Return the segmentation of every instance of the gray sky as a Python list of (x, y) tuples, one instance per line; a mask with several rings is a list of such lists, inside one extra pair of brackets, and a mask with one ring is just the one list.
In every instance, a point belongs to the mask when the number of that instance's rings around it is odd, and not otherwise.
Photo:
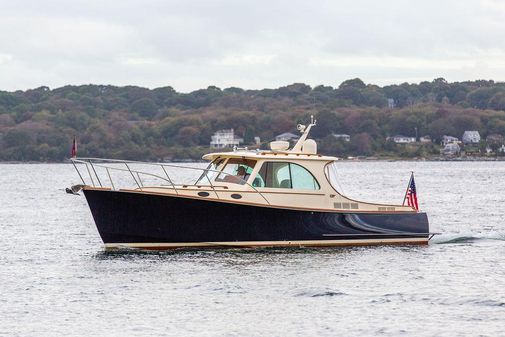
[(409, 0), (269, 1), (259, 0), (251, 1), (229, 0), (216, 1), (168, 0), (100, 0), (22, 1), (0, 0), (0, 90), (26, 89), (46, 85), (52, 88), (69, 84), (90, 84), (138, 85), (148, 87), (173, 86), (176, 90), (186, 92), (209, 86), (253, 88), (277, 87), (296, 82), (337, 86), (345, 79), (359, 77), (368, 83), (385, 84), (420, 81), (443, 77), (450, 81), (482, 79), (505, 80), (505, 0)]

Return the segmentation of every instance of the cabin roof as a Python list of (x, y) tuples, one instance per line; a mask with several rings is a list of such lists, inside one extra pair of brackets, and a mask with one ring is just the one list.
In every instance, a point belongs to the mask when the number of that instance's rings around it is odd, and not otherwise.
[(326, 162), (338, 160), (338, 157), (329, 156), (325, 156), (318, 154), (309, 154), (288, 152), (268, 151), (257, 151), (237, 150), (239, 151), (227, 152), (220, 152), (205, 154), (202, 158), (206, 160), (212, 161), (218, 157), (227, 158), (239, 158), (256, 159), (254, 160), (263, 159), (283, 159), (291, 161), (304, 160), (322, 161)]

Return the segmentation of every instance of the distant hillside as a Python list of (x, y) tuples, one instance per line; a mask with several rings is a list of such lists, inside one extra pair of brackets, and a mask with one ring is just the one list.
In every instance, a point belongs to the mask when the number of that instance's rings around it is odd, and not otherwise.
[[(219, 129), (232, 128), (248, 144), (252, 144), (255, 136), (259, 136), (264, 143), (272, 140), (276, 134), (295, 131), (296, 123), (308, 121), (310, 115), (314, 114), (319, 123), (311, 135), (320, 140), (320, 152), (339, 156), (360, 155), (389, 155), (410, 157), (438, 154), (439, 148), (433, 144), (406, 147), (386, 141), (386, 137), (396, 135), (415, 136), (417, 128), (418, 136), (428, 135), (437, 143), (443, 135), (461, 136), (465, 130), (478, 130), (483, 138), (496, 134), (495, 139), (502, 139), (505, 134), (505, 84), (492, 81), (480, 81), (449, 83), (440, 78), (430, 82), (384, 86), (367, 85), (359, 79), (346, 80), (337, 88), (326, 86), (311, 87), (300, 82), (276, 89), (248, 90), (237, 88), (221, 89), (213, 86), (186, 94), (177, 92), (170, 87), (150, 89), (133, 86), (121, 87), (102, 85), (67, 86), (55, 89), (44, 87), (24, 91), (8, 92), (0, 91), (0, 161), (61, 161), (69, 157), (72, 138), (78, 136), (78, 156), (87, 156), (147, 160), (196, 159), (208, 150), (211, 135)], [(351, 134), (351, 142), (336, 139), (331, 133)]]

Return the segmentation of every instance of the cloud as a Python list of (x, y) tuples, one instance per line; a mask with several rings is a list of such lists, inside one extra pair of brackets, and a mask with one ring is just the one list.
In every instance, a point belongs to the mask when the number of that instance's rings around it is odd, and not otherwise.
[(213, 61), (212, 64), (224, 66), (239, 66), (260, 65), (270, 65), (275, 58), (275, 55), (228, 55), (221, 59)]
[(7, 54), (0, 54), (0, 64), (5, 64), (12, 60), (12, 56)]
[(505, 5), (499, 0), (423, 1), (401, 0), (379, 1), (367, 0), (269, 1), (261, 0), (250, 2), (227, 0), (206, 1), (124, 0), (108, 1), (88, 0), (64, 1), (60, 0), (46, 1), (25, 0), (5, 3), (0, 14), (0, 90), (25, 89), (42, 85), (54, 87), (69, 84), (96, 83), (124, 85), (128, 84), (152, 87), (170, 85), (178, 90), (189, 91), (212, 85), (251, 88), (275, 87), (295, 82), (336, 85), (345, 79), (359, 77), (366, 81), (381, 84), (426, 80), (442, 76), (451, 81), (484, 78), (505, 80)]

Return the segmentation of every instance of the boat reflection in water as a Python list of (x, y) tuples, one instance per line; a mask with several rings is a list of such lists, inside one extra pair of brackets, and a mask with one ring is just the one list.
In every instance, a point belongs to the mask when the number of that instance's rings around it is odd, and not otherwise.
[[(84, 185), (83, 190), (98, 230), (106, 248), (121, 248), (164, 249), (190, 247), (339, 246), (390, 244), (427, 244), (431, 237), (427, 215), (409, 206), (372, 203), (350, 199), (337, 191), (334, 181), (337, 158), (318, 154), (315, 141), (307, 138), (314, 121), (309, 126), (298, 125), (303, 135), (291, 150), (288, 142), (272, 142), (270, 151), (250, 151), (246, 149), (207, 154), (203, 158), (211, 162), (207, 168), (167, 164), (87, 158), (73, 158), (72, 161)], [(192, 174), (181, 175), (182, 170), (193, 173), (194, 181), (178, 181), (177, 177), (188, 177)], [(127, 180), (134, 187), (124, 188), (120, 186)]]

